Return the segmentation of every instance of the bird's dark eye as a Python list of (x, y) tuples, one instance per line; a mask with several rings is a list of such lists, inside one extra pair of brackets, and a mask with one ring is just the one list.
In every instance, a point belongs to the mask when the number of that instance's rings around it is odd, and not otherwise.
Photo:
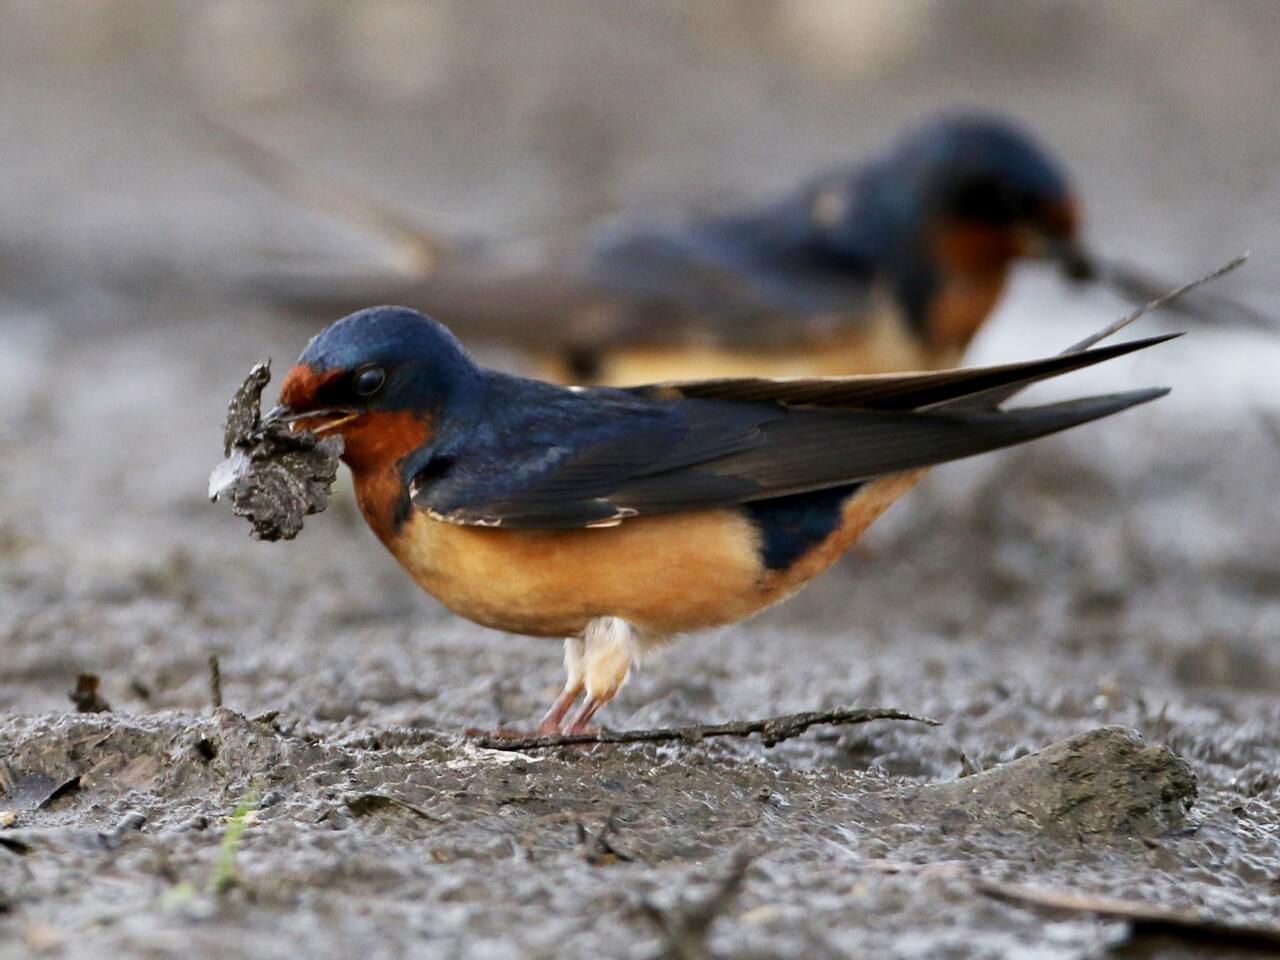
[(355, 394), (362, 397), (370, 397), (376, 394), (384, 385), (386, 378), (386, 372), (379, 366), (369, 366), (356, 371), (352, 381), (352, 388)]
[(1006, 185), (990, 181), (976, 181), (964, 185), (953, 195), (951, 203), (952, 213), (962, 219), (995, 224), (1012, 223), (1030, 214), (1028, 201)]

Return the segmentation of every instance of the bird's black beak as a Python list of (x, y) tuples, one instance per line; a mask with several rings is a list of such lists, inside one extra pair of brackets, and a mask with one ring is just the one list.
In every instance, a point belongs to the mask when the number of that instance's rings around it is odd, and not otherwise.
[(1046, 252), (1049, 258), (1057, 264), (1064, 277), (1075, 283), (1093, 282), (1099, 278), (1099, 271), (1093, 259), (1077, 240), (1069, 238), (1057, 238), (1046, 241)]
[(278, 422), (290, 422), (292, 417), (296, 416), (295, 411), (287, 405), (279, 404), (269, 410), (262, 419), (262, 423), (265, 425)]
[(276, 423), (288, 424), (296, 429), (300, 427), (314, 433), (324, 433), (350, 421), (360, 415), (359, 411), (346, 408), (331, 408), (299, 411), (280, 403), (268, 411), (262, 421), (264, 426)]

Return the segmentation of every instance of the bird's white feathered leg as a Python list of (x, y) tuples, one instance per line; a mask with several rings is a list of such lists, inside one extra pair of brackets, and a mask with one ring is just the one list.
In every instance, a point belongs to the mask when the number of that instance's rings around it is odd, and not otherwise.
[(633, 664), (638, 661), (640, 650), (640, 639), (635, 627), (619, 617), (608, 616), (596, 618), (589, 622), (583, 636), (583, 680), (587, 697), (567, 728), (570, 733), (583, 732), (596, 712), (613, 698), (626, 682)]

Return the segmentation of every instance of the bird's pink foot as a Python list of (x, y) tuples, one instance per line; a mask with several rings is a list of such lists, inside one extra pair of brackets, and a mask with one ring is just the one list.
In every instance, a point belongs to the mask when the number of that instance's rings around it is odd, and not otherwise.
[(609, 700), (602, 698), (596, 698), (588, 697), (570, 722), (565, 732), (571, 734), (592, 733), (598, 731), (599, 727), (590, 723), (595, 714)]
[(566, 717), (581, 693), (582, 689), (581, 685), (567, 684), (539, 723), (537, 730), (538, 736), (549, 736), (561, 732)]

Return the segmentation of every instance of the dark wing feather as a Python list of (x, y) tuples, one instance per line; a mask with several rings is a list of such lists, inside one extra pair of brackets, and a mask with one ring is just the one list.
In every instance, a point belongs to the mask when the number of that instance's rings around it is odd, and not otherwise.
[[(819, 490), (954, 460), (1018, 444), (1097, 419), (1164, 395), (1168, 390), (1150, 389), (1016, 410), (967, 413), (848, 411), (799, 411), (765, 426), (760, 446), (688, 469), (637, 478), (620, 486), (607, 500), (621, 510), (641, 514), (753, 501)], [(746, 481), (756, 486), (754, 491), (741, 492)]]
[(543, 383), (491, 374), (488, 408), (454, 443), (458, 453), (448, 456), (448, 470), (425, 470), (410, 484), (414, 504), (440, 519), (471, 525), (578, 527), (615, 519), (620, 509), (607, 500), (620, 484), (648, 476), (687, 469), (752, 448), (762, 443), (761, 425), (786, 414), (781, 405), (651, 400), (610, 389), (576, 391)]
[(1013, 411), (990, 410), (958, 412), (797, 408), (771, 402), (745, 403), (706, 399), (660, 400), (612, 390), (572, 392), (513, 378), (498, 378), (493, 406), (508, 412), (499, 434), (464, 444), (447, 472), (411, 486), (414, 503), (437, 518), (458, 524), (532, 528), (570, 528), (614, 524), (632, 516), (743, 503), (829, 487), (947, 461), (1008, 446), (1071, 427), (1155, 398), (1164, 391), (1149, 390)]
[(629, 392), (642, 396), (714, 399), (747, 402), (776, 402), (794, 406), (893, 410), (916, 409), (1012, 385), (1023, 386), (1155, 345), (1182, 335), (1169, 334), (1036, 360), (998, 365), (927, 372), (802, 379), (733, 378), (663, 383), (627, 388)]

